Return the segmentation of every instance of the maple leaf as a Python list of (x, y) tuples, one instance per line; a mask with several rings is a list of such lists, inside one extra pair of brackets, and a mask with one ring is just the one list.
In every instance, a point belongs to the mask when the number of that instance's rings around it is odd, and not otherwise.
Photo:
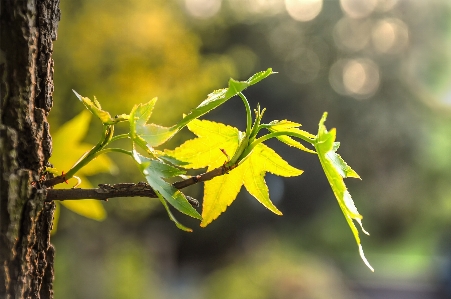
[(154, 124), (147, 124), (155, 105), (157, 101), (157, 98), (154, 98), (147, 103), (135, 105), (130, 114), (132, 117), (129, 119), (130, 123), (130, 129), (131, 135), (134, 141), (139, 144), (142, 148), (146, 149), (151, 149), (163, 143), (170, 138), (177, 132), (177, 128), (175, 126), (171, 127), (165, 127)]
[[(274, 206), (269, 197), (269, 192), (264, 177), (267, 171), (276, 175), (288, 177), (300, 175), (303, 171), (291, 166), (274, 151), (260, 142), (254, 149), (250, 155), (245, 161), (225, 175), (216, 177), (205, 184), (201, 226), (205, 227), (219, 216), (234, 201), (242, 186), (262, 204), (277, 215), (283, 214)], [(206, 120), (193, 120), (188, 125), (189, 130), (199, 137), (188, 141), (172, 151), (165, 151), (169, 155), (186, 163), (183, 167), (193, 169), (208, 167), (209, 171), (221, 166), (228, 160), (224, 153), (234, 154), (244, 133), (233, 127)]]
[(324, 113), (319, 123), (319, 128), (317, 138), (314, 144), (316, 150), (321, 164), (327, 178), (334, 194), (343, 213), (347, 222), (350, 227), (358, 246), (360, 255), (365, 264), (373, 271), (374, 271), (364, 255), (359, 236), (359, 233), (353, 221), (354, 220), (360, 225), (363, 232), (369, 235), (364, 229), (361, 220), (363, 217), (360, 215), (344, 182), (344, 178), (350, 177), (359, 178), (359, 176), (336, 152), (339, 146), (339, 142), (335, 142), (336, 136), (336, 129), (327, 130), (324, 124), (327, 117), (327, 113)]

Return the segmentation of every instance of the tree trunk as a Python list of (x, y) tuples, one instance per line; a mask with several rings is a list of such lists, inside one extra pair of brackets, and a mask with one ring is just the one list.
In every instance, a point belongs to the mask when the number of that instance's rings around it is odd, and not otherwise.
[(54, 204), (45, 202), (45, 192), (39, 189), (39, 182), (51, 153), (51, 140), (47, 116), (52, 106), (53, 82), (53, 64), (52, 55), (57, 26), (60, 17), (59, 0), (2, 0), (0, 6), (1, 33), (0, 60), (1, 91), (0, 120), (0, 274), (0, 298), (53, 298), (53, 271), (54, 249), (50, 242), (50, 233), (53, 218)]

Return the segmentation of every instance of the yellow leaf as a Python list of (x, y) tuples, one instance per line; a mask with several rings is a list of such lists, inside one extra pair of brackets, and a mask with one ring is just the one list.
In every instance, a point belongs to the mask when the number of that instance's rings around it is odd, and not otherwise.
[[(71, 120), (62, 125), (57, 132), (52, 133), (53, 145), (53, 151), (50, 161), (58, 170), (67, 172), (77, 161), (82, 155), (91, 149), (94, 145), (87, 144), (81, 142), (85, 135), (88, 129), (91, 117), (91, 114), (85, 110)], [(77, 172), (76, 176), (91, 175), (101, 172), (115, 172), (116, 167), (112, 161), (105, 155), (101, 155)]]
[[(243, 185), (248, 191), (252, 195), (267, 208), (278, 215), (282, 214), (271, 202), (267, 185), (264, 178), (267, 171), (280, 176), (295, 176), (300, 175), (302, 171), (291, 166), (270, 148), (263, 144), (258, 144), (248, 158), (240, 165), (226, 174), (215, 178), (205, 183), (205, 191), (203, 205), (201, 226), (206, 226), (218, 217), (235, 199)], [(199, 137), (188, 141), (172, 151), (166, 151), (167, 154), (183, 162), (187, 163), (186, 168), (201, 168), (206, 167), (211, 170), (228, 162), (227, 158), (221, 150), (225, 151), (231, 157), (239, 146), (239, 137), (242, 133), (236, 128), (205, 120), (193, 120), (187, 127)]]
[(97, 200), (85, 199), (87, 200), (73, 200), (61, 201), (61, 204), (65, 207), (78, 214), (85, 217), (99, 221), (105, 220), (106, 216), (106, 212), (101, 203)]
[(200, 226), (204, 227), (210, 223), (226, 210), (229, 205), (234, 201), (240, 190), (242, 185), (242, 173), (240, 167), (234, 169), (230, 172), (222, 176), (219, 176), (205, 183), (205, 187), (204, 194), (202, 212), (202, 221)]
[(268, 188), (264, 179), (266, 172), (269, 172), (276, 175), (288, 177), (301, 175), (303, 171), (295, 168), (291, 166), (276, 153), (275, 151), (263, 144), (258, 144), (248, 159), (240, 167), (244, 165), (245, 171), (243, 181), (244, 185), (249, 193), (254, 196), (257, 200), (267, 208), (276, 214), (283, 215), (270, 201)]
[(239, 140), (239, 132), (236, 128), (219, 123), (203, 120), (193, 120), (188, 125), (189, 130), (196, 134), (199, 138), (189, 140), (179, 147), (172, 151), (165, 151), (165, 152), (181, 161), (188, 163), (182, 167), (186, 168), (195, 169), (207, 167), (213, 169), (223, 164), (227, 159), (221, 149), (227, 153), (233, 155), (238, 146)]
[[(70, 210), (80, 215), (94, 220), (101, 221), (106, 218), (106, 212), (101, 202), (97, 200), (87, 199), (82, 200), (72, 200), (60, 201), (61, 205)], [(68, 180), (68, 184), (60, 184), (56, 186), (60, 189), (68, 189), (73, 187), (77, 182), (75, 178), (73, 178)], [(92, 188), (92, 186), (86, 178), (80, 175), (81, 183), (77, 188)]]
[[(83, 154), (91, 149), (93, 145), (87, 144), (81, 142), (85, 135), (88, 129), (91, 116), (89, 112), (85, 110), (59, 128), (57, 132), (52, 134), (53, 140), (53, 152), (50, 161), (60, 173), (63, 171), (67, 172)], [(106, 212), (101, 202), (94, 200), (75, 200), (73, 201), (62, 201), (61, 204), (67, 208), (83, 216), (96, 220), (103, 220), (106, 216)], [(84, 188), (88, 188), (92, 187), (86, 177), (100, 172), (113, 172), (116, 167), (112, 161), (106, 155), (101, 155), (86, 166), (79, 170), (76, 175), (81, 178), (81, 184), (77, 187)], [(67, 184), (60, 184), (55, 186), (55, 188), (66, 189), (71, 188), (77, 183), (75, 179), (70, 179)]]

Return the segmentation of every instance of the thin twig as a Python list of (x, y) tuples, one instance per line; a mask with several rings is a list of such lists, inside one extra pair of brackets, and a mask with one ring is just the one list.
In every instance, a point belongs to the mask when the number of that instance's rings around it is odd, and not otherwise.
[[(146, 183), (141, 182), (139, 183), (99, 184), (99, 188), (89, 189), (74, 188), (70, 189), (46, 189), (47, 194), (46, 201), (61, 200), (74, 200), (87, 199), (106, 200), (110, 198), (121, 197), (144, 197), (157, 198), (157, 196), (153, 189)], [(200, 175), (194, 176), (182, 181), (175, 182), (173, 186), (178, 189), (182, 189), (200, 182), (211, 180), (215, 177), (226, 174), (231, 170), (236, 167), (236, 165), (228, 166), (224, 165), (215, 169)], [(44, 187), (51, 186), (64, 181), (64, 176), (59, 176), (43, 182)], [(198, 203), (195, 199), (188, 197), (188, 199), (192, 205), (198, 205)]]

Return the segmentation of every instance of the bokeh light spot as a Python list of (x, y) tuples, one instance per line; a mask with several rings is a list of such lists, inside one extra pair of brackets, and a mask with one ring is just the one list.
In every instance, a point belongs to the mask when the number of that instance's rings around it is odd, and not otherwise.
[(344, 59), (338, 61), (331, 67), (329, 75), (329, 80), (332, 87), (337, 93), (350, 96), (356, 99), (365, 99), (371, 97), (377, 91), (380, 81), (379, 68), (372, 60), (366, 59)]
[(287, 12), (293, 19), (304, 22), (312, 20), (319, 15), (322, 9), (323, 1), (321, 0), (285, 0), (285, 4)]
[(407, 27), (403, 22), (398, 19), (386, 19), (378, 22), (373, 26), (372, 33), (372, 40), (375, 48), (378, 52), (383, 53), (398, 53), (403, 50), (406, 46), (408, 42), (408, 31)]
[(349, 16), (353, 18), (362, 18), (367, 16), (371, 14), (374, 10), (375, 9), (377, 4), (377, 0), (340, 0), (341, 7), (344, 12)]
[(354, 60), (350, 60), (345, 66), (343, 70), (343, 83), (345, 87), (349, 92), (354, 93), (359, 93), (362, 89), (364, 85), (367, 80), (365, 69), (362, 64)]
[(367, 98), (374, 94), (377, 89), (379, 85), (379, 71), (378, 67), (375, 63), (368, 59), (358, 59), (354, 60), (351, 60), (344, 66), (343, 71), (343, 82), (344, 86), (350, 94), (354, 97), (358, 99), (362, 99)]
[(221, 0), (185, 0), (185, 5), (187, 10), (189, 14), (196, 18), (203, 19), (209, 18), (212, 17), (218, 13), (221, 7)]

